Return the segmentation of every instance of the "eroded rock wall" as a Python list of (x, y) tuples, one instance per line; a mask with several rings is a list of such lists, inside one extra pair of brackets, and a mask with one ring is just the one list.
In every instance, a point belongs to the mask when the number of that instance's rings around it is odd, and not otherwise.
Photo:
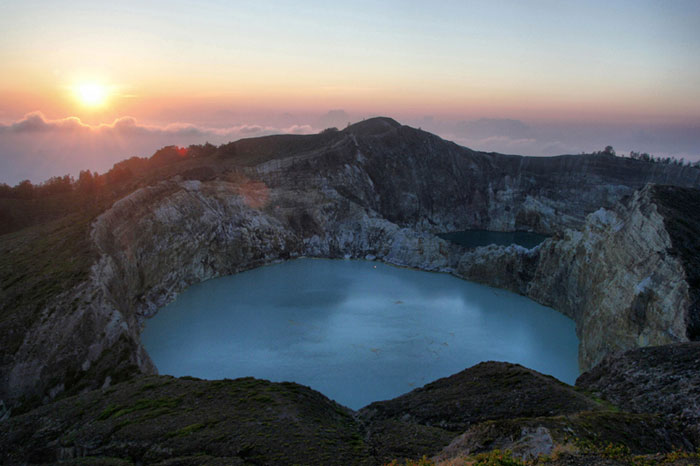
[(515, 291), (556, 309), (575, 320), (580, 341), (579, 358), (581, 370), (589, 369), (609, 353), (643, 346), (664, 344), (688, 340), (688, 325), (691, 308), (690, 289), (682, 261), (672, 253), (673, 244), (666, 228), (664, 218), (659, 212), (654, 191), (659, 188), (649, 185), (612, 210), (600, 209), (589, 215), (582, 230), (568, 230), (546, 241), (532, 251), (513, 246), (481, 248), (463, 255), (456, 272), (462, 277)]

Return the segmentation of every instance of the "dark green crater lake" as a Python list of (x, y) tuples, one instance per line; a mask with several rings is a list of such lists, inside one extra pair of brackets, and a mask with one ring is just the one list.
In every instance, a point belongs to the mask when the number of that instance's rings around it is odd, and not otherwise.
[(436, 379), (453, 374), (482, 361), (491, 360), (516, 362), (572, 384), (578, 375), (577, 350), (578, 342), (573, 321), (555, 311), (516, 294), (461, 280), (446, 274), (423, 272), (360, 260), (298, 259), (208, 281), (190, 287), (145, 324), (142, 341), (161, 374), (215, 379), (251, 376), (277, 381), (292, 381), (307, 385), (344, 405), (356, 409), (375, 401), (393, 398)]
[(513, 244), (519, 245), (529, 249), (535, 247), (547, 238), (547, 236), (535, 233), (523, 231), (507, 232), (502, 232), (483, 230), (466, 230), (457, 232), (443, 233), (436, 235), (444, 239), (468, 248), (473, 248), (490, 245), (491, 244), (507, 246)]

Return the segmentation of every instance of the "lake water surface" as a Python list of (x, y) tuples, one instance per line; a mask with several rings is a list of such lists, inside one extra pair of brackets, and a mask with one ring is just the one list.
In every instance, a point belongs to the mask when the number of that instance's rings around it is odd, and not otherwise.
[(516, 244), (524, 247), (530, 249), (536, 246), (546, 239), (547, 236), (531, 232), (523, 231), (503, 232), (484, 230), (466, 230), (457, 232), (443, 233), (436, 235), (444, 239), (469, 248), (474, 248), (491, 244), (507, 246), (512, 244)]
[(277, 381), (292, 381), (307, 385), (344, 405), (357, 409), (373, 401), (390, 399), (436, 379), (453, 374), (482, 361), (493, 360), (516, 362), (573, 384), (578, 374), (577, 351), (578, 342), (573, 321), (555, 311), (516, 294), (461, 280), (450, 275), (416, 271), (368, 261), (351, 260), (299, 259), (205, 282), (190, 287), (146, 323), (141, 339), (161, 374), (216, 379), (249, 376)]

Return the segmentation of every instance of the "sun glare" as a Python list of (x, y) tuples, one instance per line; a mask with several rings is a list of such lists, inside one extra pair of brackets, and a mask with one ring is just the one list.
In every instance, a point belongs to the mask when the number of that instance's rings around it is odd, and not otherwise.
[(98, 107), (104, 105), (107, 97), (107, 91), (105, 87), (99, 84), (93, 83), (84, 83), (76, 86), (76, 93), (78, 98), (83, 105), (90, 107)]

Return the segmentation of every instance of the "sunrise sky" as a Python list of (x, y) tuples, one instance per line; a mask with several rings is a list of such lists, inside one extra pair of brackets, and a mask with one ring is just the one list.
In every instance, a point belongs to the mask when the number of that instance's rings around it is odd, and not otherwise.
[(700, 150), (700, 1), (678, 1), (366, 1), (326, 2), (308, 1), (16, 1), (0, 0), (0, 182), (15, 183), (24, 177), (36, 181), (85, 168), (104, 170), (116, 161), (133, 155), (146, 156), (162, 145), (215, 142), (278, 132), (311, 132), (376, 115), (386, 115), (476, 149), (535, 155), (552, 155), (597, 150), (610, 143), (620, 152), (637, 150), (698, 160)]

